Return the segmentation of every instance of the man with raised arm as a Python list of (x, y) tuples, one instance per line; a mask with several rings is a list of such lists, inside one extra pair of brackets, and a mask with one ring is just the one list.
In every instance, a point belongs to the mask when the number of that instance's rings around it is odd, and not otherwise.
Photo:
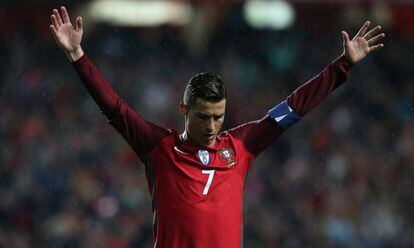
[(176, 130), (162, 128), (146, 120), (118, 95), (82, 50), (81, 45), (83, 30), (82, 17), (77, 17), (75, 26), (72, 25), (67, 10), (61, 6), (61, 15), (57, 9), (53, 10), (50, 27), (55, 40), (73, 64), (81, 80), (109, 122), (124, 138), (134, 150), (145, 165), (146, 177), (152, 201), (154, 236), (154, 247), (173, 247), (182, 248), (191, 247), (222, 248), (242, 247), (242, 196), (245, 178), (251, 163), (261, 152), (281, 135), (283, 131), (296, 122), (313, 109), (331, 92), (345, 81), (350, 68), (371, 52), (384, 46), (380, 42), (384, 36), (379, 25), (368, 31), (371, 22), (366, 21), (352, 41), (346, 32), (342, 31), (343, 41), (343, 53), (319, 74), (297, 89), (284, 100), (268, 111), (262, 119), (246, 123), (226, 131), (220, 132), (226, 109), (226, 93), (224, 85), (219, 76), (209, 73), (200, 73), (191, 78), (185, 89), (183, 100), (179, 102), (179, 109), (184, 117), (185, 132), (179, 134)]

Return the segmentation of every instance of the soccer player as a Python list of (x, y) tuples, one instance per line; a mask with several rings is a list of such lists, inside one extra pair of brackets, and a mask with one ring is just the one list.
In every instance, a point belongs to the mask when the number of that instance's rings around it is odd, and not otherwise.
[(224, 120), (227, 98), (223, 82), (217, 74), (201, 73), (192, 77), (186, 87), (183, 98), (179, 103), (179, 109), (184, 117), (185, 132), (179, 134), (175, 130), (162, 128), (146, 120), (118, 95), (82, 50), (81, 45), (83, 30), (82, 17), (77, 17), (75, 26), (72, 26), (67, 10), (61, 6), (61, 14), (56, 8), (52, 12), (50, 29), (57, 43), (63, 50), (73, 65), (83, 83), (109, 122), (125, 139), (145, 165), (146, 177), (152, 202), (154, 237), (154, 247), (174, 247), (181, 248), (192, 247), (225, 248), (240, 247), (242, 243), (242, 197), (245, 178), (251, 163), (262, 151), (279, 137), (283, 131), (296, 122), (313, 109), (331, 92), (345, 81), (350, 68), (370, 53), (383, 47), (381, 41), (384, 36), (379, 25), (369, 31), (370, 21), (365, 22), (352, 41), (346, 32), (342, 31), (343, 41), (343, 53), (319, 74), (297, 89), (284, 100), (268, 111), (262, 119), (243, 124), (227, 131), (219, 132)]

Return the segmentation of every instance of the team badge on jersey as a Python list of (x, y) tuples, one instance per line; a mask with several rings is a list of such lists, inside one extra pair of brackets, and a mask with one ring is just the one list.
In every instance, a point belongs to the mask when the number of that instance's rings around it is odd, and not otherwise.
[(228, 167), (233, 167), (236, 163), (234, 159), (234, 153), (233, 149), (227, 147), (223, 147), (219, 152), (219, 156), (226, 161), (227, 168)]
[(206, 150), (199, 150), (198, 153), (198, 157), (201, 162), (205, 165), (208, 165), (210, 161), (210, 156), (208, 151)]

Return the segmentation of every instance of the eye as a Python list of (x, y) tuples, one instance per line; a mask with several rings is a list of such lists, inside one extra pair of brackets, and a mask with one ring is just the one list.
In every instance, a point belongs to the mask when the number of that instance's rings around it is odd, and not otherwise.
[(209, 116), (205, 115), (197, 115), (197, 116), (199, 119), (204, 121), (209, 119)]
[(219, 116), (215, 116), (214, 119), (216, 121), (217, 121), (223, 118), (225, 116), (223, 115)]

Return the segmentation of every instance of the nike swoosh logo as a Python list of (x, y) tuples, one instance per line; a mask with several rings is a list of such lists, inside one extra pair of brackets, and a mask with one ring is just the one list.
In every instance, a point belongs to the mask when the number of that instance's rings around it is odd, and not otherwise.
[(174, 146), (174, 149), (178, 152), (185, 155), (189, 155), (189, 153), (184, 152), (178, 149), (177, 146)]
[(287, 116), (287, 114), (286, 114), (282, 116), (280, 116), (275, 118), (276, 121), (278, 122)]

